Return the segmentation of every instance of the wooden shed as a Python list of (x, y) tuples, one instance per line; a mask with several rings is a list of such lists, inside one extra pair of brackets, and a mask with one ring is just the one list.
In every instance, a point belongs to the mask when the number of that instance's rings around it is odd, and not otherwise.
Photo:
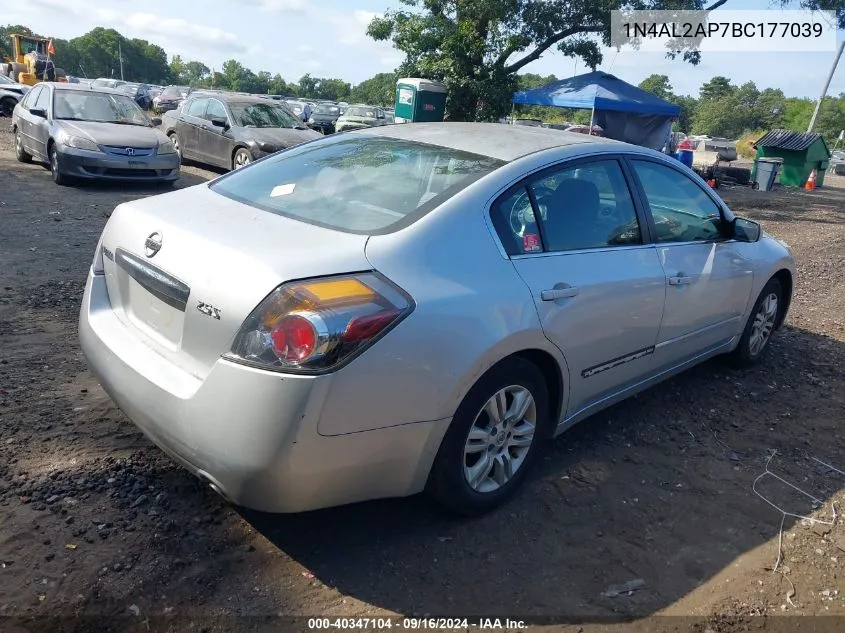
[[(786, 130), (776, 129), (770, 131), (753, 144), (757, 158), (779, 158), (783, 161), (779, 176), (779, 183), (784, 186), (803, 187), (813, 169), (817, 169), (816, 187), (823, 186), (825, 173), (829, 165), (831, 153), (821, 134), (813, 133), (803, 133)], [(756, 170), (752, 170), (752, 181), (756, 175)]]

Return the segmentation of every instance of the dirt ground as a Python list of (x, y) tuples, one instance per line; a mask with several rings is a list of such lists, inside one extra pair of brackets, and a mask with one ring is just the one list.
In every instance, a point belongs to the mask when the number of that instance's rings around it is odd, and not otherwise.
[[(292, 516), (261, 515), (231, 508), (151, 445), (112, 404), (88, 373), (77, 342), (77, 316), (87, 269), (108, 213), (120, 202), (158, 193), (156, 187), (96, 186), (57, 188), (43, 167), (15, 162), (5, 122), (0, 126), (0, 631), (176, 631), (313, 630), (305, 619), (294, 622), (280, 616), (463, 615), (529, 621), (531, 630), (693, 630), (703, 633), (730, 633), (749, 630), (845, 630), (845, 505), (845, 187), (842, 177), (822, 190), (761, 192), (740, 188), (721, 192), (738, 214), (762, 221), (766, 229), (793, 246), (799, 271), (791, 314), (760, 367), (740, 373), (714, 360), (592, 418), (555, 441), (523, 491), (508, 505), (478, 520), (448, 518), (423, 497), (380, 501)], [(189, 166), (179, 187), (198, 183), (214, 174)], [(834, 525), (807, 521), (792, 515), (811, 516)]]

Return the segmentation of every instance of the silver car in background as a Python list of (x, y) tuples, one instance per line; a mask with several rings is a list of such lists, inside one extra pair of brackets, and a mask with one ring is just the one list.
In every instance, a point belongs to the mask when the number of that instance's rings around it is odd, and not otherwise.
[(789, 249), (749, 221), (735, 217), (717, 194), (689, 169), (657, 152), (616, 142), (552, 130), (491, 124), (417, 123), (328, 136), (275, 154), (206, 184), (117, 206), (104, 230), (87, 279), (79, 325), (82, 350), (107, 393), (150, 439), (232, 502), (264, 511), (293, 512), (381, 497), (410, 495), (425, 490), (451, 509), (466, 514), (484, 512), (505, 500), (521, 484), (545, 441), (600, 410), (714, 355), (729, 354), (739, 366), (757, 363), (788, 311), (795, 269)]
[(22, 162), (41, 161), (49, 164), (54, 183), (65, 186), (79, 180), (123, 180), (173, 182), (179, 177), (180, 159), (169, 139), (155, 127), (162, 122), (158, 119), (150, 119), (130, 97), (108, 89), (94, 89), (78, 84), (42, 82), (36, 85), (14, 109), (12, 122), (17, 160)]

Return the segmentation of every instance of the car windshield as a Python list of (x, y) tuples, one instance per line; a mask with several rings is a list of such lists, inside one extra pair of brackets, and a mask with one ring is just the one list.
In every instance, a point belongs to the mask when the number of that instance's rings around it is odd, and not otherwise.
[(101, 92), (96, 92), (69, 90), (56, 90), (53, 105), (55, 119), (114, 123), (130, 125), (151, 126), (152, 122), (133, 100), (124, 95)]
[(351, 107), (345, 111), (345, 116), (351, 117), (375, 118), (375, 110), (371, 108)]
[(133, 95), (139, 90), (140, 86), (136, 84), (124, 84), (118, 88), (119, 91), (125, 94), (129, 95)]
[(288, 110), (273, 103), (231, 102), (230, 107), (234, 117), (240, 126), (244, 127), (267, 128), (291, 128), (301, 126), (302, 122), (291, 114)]
[(315, 114), (321, 114), (340, 115), (340, 109), (338, 106), (320, 105), (315, 109)]
[(338, 135), (299, 145), (224, 176), (209, 186), (217, 193), (268, 212), (340, 231), (363, 234), (385, 233), (415, 221), (477, 179), (504, 164), (499, 160), (443, 147), (384, 137), (368, 137), (348, 138)]
[(169, 86), (162, 91), (161, 96), (168, 98), (185, 98), (191, 90), (187, 87), (173, 86)]

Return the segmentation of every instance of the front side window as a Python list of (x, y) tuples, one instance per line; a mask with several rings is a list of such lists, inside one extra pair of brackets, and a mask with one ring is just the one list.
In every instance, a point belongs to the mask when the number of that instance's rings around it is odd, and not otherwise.
[(39, 94), (34, 104), (33, 108), (42, 110), (47, 111), (49, 104), (50, 96), (50, 92), (48, 88), (43, 88)]
[(720, 238), (721, 215), (719, 207), (707, 193), (689, 177), (677, 170), (655, 162), (635, 160), (631, 162), (644, 190), (654, 220), (657, 241), (662, 243), (704, 241)]
[(24, 98), (22, 102), (23, 107), (28, 110), (31, 109), (42, 91), (45, 90), (42, 86), (36, 86), (29, 91)]
[(228, 120), (228, 117), (225, 108), (221, 102), (215, 99), (209, 100), (205, 118), (210, 121), (216, 119)]
[(192, 116), (200, 118), (204, 117), (206, 109), (208, 103), (208, 99), (197, 99), (190, 102), (186, 113), (188, 116)]
[(385, 233), (415, 221), (477, 179), (502, 165), (500, 160), (438, 146), (382, 137), (365, 137), (349, 138), (337, 135), (297, 146), (222, 177), (209, 186), (212, 191), (265, 211), (340, 231), (363, 234)]
[(632, 198), (619, 162), (612, 160), (603, 160), (550, 170), (527, 182), (525, 186), (506, 196), (494, 205), (492, 219), (508, 254), (528, 254), (543, 251), (557, 252), (642, 244), (641, 232)]

